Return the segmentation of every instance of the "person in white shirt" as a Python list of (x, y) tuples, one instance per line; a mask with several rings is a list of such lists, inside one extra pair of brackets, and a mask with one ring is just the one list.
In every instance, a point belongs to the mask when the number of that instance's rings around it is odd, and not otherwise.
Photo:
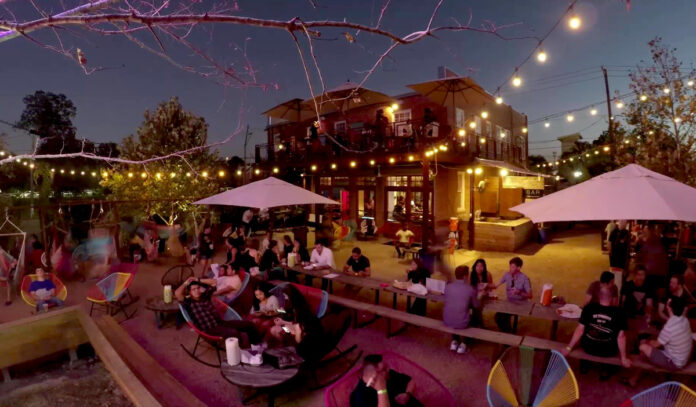
[[(310, 263), (317, 269), (334, 269), (336, 268), (332, 251), (327, 246), (327, 240), (323, 238), (316, 240), (313, 250), (310, 257)], [(306, 274), (306, 281), (308, 285), (312, 285), (312, 277)], [(322, 289), (326, 289), (328, 284), (327, 279), (322, 279)]]
[(215, 279), (201, 279), (200, 281), (213, 287), (217, 290), (212, 294), (219, 297), (218, 298), (226, 303), (228, 303), (238, 295), (242, 285), (241, 279), (234, 268), (226, 264), (220, 264), (218, 274)]
[(243, 213), (242, 218), (242, 222), (244, 225), (246, 230), (247, 236), (245, 237), (248, 237), (251, 233), (251, 223), (253, 219), (254, 215), (254, 214), (251, 208), (249, 208)]
[(407, 248), (407, 249), (411, 247), (411, 237), (415, 236), (414, 232), (410, 231), (407, 226), (406, 222), (402, 222), (400, 230), (396, 232), (396, 238), (395, 247), (398, 257), (401, 258), (405, 257), (406, 251), (400, 248)]
[[(688, 364), (691, 355), (693, 339), (689, 321), (685, 316), (685, 303), (680, 297), (672, 297), (666, 304), (669, 317), (656, 339), (642, 341), (639, 347), (641, 354), (645, 356), (652, 364), (660, 368), (672, 371), (678, 371)], [(637, 370), (635, 374), (629, 379), (629, 383), (632, 387), (637, 384), (641, 374), (641, 370)]]

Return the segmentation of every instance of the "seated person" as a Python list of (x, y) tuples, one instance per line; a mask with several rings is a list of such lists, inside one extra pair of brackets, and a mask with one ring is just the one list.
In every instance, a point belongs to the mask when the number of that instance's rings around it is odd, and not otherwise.
[[(189, 277), (175, 292), (175, 297), (181, 304), (185, 306), (195, 326), (202, 331), (208, 334), (224, 338), (235, 337), (239, 338), (241, 347), (244, 348), (250, 347), (250, 344), (260, 344), (261, 338), (253, 322), (236, 320), (228, 321), (222, 320), (212, 301), (213, 288), (194, 277)], [(188, 297), (185, 295), (187, 290), (189, 293)]]
[(635, 274), (632, 280), (625, 283), (622, 288), (621, 293), (623, 308), (628, 318), (640, 318), (645, 319), (649, 324), (652, 313), (653, 307), (653, 302), (655, 298), (655, 293), (654, 289), (646, 284), (646, 279), (647, 271), (644, 265), (637, 265), (635, 269)]
[(32, 282), (29, 287), (29, 293), (36, 303), (36, 311), (41, 312), (42, 310), (47, 311), (51, 305), (58, 306), (63, 306), (63, 301), (56, 297), (56, 286), (52, 281), (46, 278), (46, 274), (43, 268), (40, 267), (35, 269), (36, 280)]
[(601, 275), (599, 281), (595, 281), (591, 283), (586, 292), (585, 306), (593, 302), (597, 304), (599, 292), (601, 287), (606, 287), (610, 289), (612, 294), (612, 305), (617, 306), (619, 302), (618, 287), (614, 284), (615, 277), (613, 273), (608, 271), (604, 271)]
[[(523, 260), (518, 257), (514, 257), (509, 262), (509, 271), (502, 276), (500, 282), (495, 288), (505, 285), (506, 289), (506, 294), (507, 300), (515, 302), (528, 300), (532, 298), (532, 291), (530, 279), (521, 271), (523, 264)], [(495, 313), (495, 321), (501, 331), (506, 332), (513, 332), (514, 328), (512, 322), (512, 315), (501, 312)]]
[(277, 315), (280, 307), (278, 298), (270, 293), (273, 288), (271, 284), (262, 281), (257, 283), (254, 289), (254, 295), (253, 304), (247, 318), (253, 322), (257, 327), (261, 335), (265, 335), (270, 328), (270, 327), (274, 325), (273, 317)]
[[(260, 271), (266, 273), (270, 276), (270, 273), (275, 270), (279, 270), (281, 264), (278, 246), (276, 240), (270, 240), (269, 247), (263, 254), (260, 261), (259, 266)], [(270, 277), (268, 278), (275, 279), (275, 277)], [(281, 276), (282, 274), (282, 268), (281, 270)]]
[[(310, 263), (314, 265), (316, 269), (335, 269), (335, 264), (333, 254), (330, 248), (327, 247), (328, 243), (327, 239), (321, 238), (316, 241), (310, 259)], [(311, 285), (313, 280), (311, 276), (306, 275), (306, 281), (308, 285)], [(322, 279), (322, 289), (326, 289), (328, 282), (326, 279)]]
[(245, 225), (242, 224), (237, 227), (237, 230), (230, 235), (232, 245), (237, 248), (238, 251), (242, 251), (246, 246), (246, 241), (247, 233)]
[(351, 394), (350, 399), (350, 407), (391, 407), (400, 406), (415, 407), (424, 406), (412, 395), (415, 390), (416, 384), (409, 376), (398, 372), (386, 366), (381, 355), (377, 354), (365, 355), (361, 371), (361, 376), (356, 387)]
[(396, 242), (395, 247), (398, 257), (401, 258), (405, 257), (406, 251), (401, 249), (404, 248), (409, 249), (411, 246), (411, 238), (416, 235), (412, 231), (408, 229), (406, 222), (401, 222), (401, 229), (396, 232)]
[[(643, 341), (639, 347), (641, 354), (645, 356), (652, 364), (660, 368), (672, 371), (676, 371), (683, 368), (689, 361), (692, 349), (692, 334), (689, 321), (685, 316), (685, 305), (680, 298), (676, 297), (667, 301), (666, 307), (669, 317), (657, 338), (649, 341)], [(638, 370), (630, 380), (629, 384), (635, 387), (640, 377), (640, 370)]]
[(200, 282), (201, 282), (215, 288), (213, 295), (219, 297), (223, 302), (228, 303), (236, 297), (242, 285), (241, 279), (237, 273), (235, 268), (223, 263), (222, 265), (219, 265), (218, 274), (216, 278), (212, 279), (201, 279)]
[[(446, 326), (459, 329), (467, 328), (471, 322), (470, 311), (480, 306), (477, 293), (477, 289), (468, 283), (469, 270), (467, 265), (459, 266), (455, 269), (455, 276), (456, 280), (446, 285), (444, 295), (444, 299), (443, 322)], [(459, 335), (453, 335), (453, 339), (450, 345), (450, 350), (455, 351), (459, 354), (465, 353), (467, 349), (466, 344)]]
[(352, 253), (343, 268), (343, 272), (356, 276), (365, 277), (369, 277), (371, 273), (370, 263), (369, 259), (365, 256), (361, 254), (361, 250), (358, 246), (352, 249)]
[[(431, 277), (431, 271), (425, 265), (421, 259), (413, 259), (410, 265), (407, 269), (407, 281), (416, 284), (426, 285), (426, 279)], [(414, 298), (412, 305), (407, 311), (407, 312), (418, 315), (425, 316), (427, 308), (427, 300), (424, 298)]]
[[(602, 357), (611, 357), (619, 354), (622, 365), (627, 368), (632, 365), (626, 354), (626, 338), (627, 322), (623, 310), (613, 304), (613, 293), (609, 287), (605, 286), (600, 288), (598, 303), (591, 303), (583, 308), (579, 322), (570, 342), (561, 352), (566, 357), (579, 342), (586, 354)], [(603, 367), (600, 376), (600, 380), (606, 380), (610, 375), (610, 371)]]
[(660, 302), (658, 305), (658, 317), (660, 321), (665, 322), (669, 319), (666, 309), (666, 304), (669, 299), (680, 298), (686, 306), (688, 312), (689, 306), (690, 308), (692, 298), (684, 286), (683, 281), (683, 276), (679, 274), (675, 274), (670, 277), (668, 291), (665, 297)]
[(326, 337), (323, 326), (299, 290), (291, 284), (287, 284), (283, 289), (283, 294), (285, 298), (284, 311), (281, 318), (274, 318), (274, 326), (270, 327), (268, 338), (270, 343), (280, 343), (284, 346), (294, 346), (299, 356), (308, 361), (317, 361), (321, 356), (321, 352), (326, 341)]

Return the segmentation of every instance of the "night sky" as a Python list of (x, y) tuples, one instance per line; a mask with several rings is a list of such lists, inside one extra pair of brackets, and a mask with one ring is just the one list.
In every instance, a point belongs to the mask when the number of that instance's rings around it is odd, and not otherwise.
[[(253, 144), (265, 142), (263, 111), (292, 97), (310, 97), (294, 43), (285, 31), (217, 25), (209, 33), (198, 32), (192, 40), (223, 63), (233, 62), (241, 69), (244, 59), (240, 49), (244, 47), (260, 82), (278, 84), (278, 90), (227, 88), (179, 69), (121, 37), (101, 37), (94, 34), (62, 34), (66, 45), (83, 48), (90, 66), (111, 68), (87, 76), (75, 62), (20, 37), (0, 44), (0, 120), (17, 121), (23, 108), (22, 97), (38, 89), (65, 94), (76, 103), (78, 136), (98, 142), (116, 141), (133, 132), (142, 120), (143, 111), (172, 96), (178, 96), (185, 107), (204, 117), (210, 125), (209, 141), (222, 140), (238, 126), (242, 109), (242, 125), (250, 124), (253, 134), (248, 154), (253, 155)], [(630, 12), (621, 0), (581, 0), (576, 9), (584, 24), (579, 31), (571, 33), (563, 23), (543, 45), (550, 58), (543, 66), (532, 60), (519, 70), (525, 85), (513, 91), (507, 85), (503, 92), (505, 101), (532, 120), (604, 100), (604, 86), (599, 66), (610, 66), (610, 89), (625, 93), (628, 85), (626, 69), (649, 57), (647, 42), (658, 35), (668, 44), (678, 48), (678, 55), (688, 67), (696, 60), (696, 2), (692, 0), (632, 0)], [(396, 50), (368, 81), (367, 87), (394, 95), (409, 92), (405, 85), (435, 79), (438, 65), (445, 65), (459, 74), (471, 76), (491, 93), (535, 47), (536, 40), (502, 40), (488, 34), (461, 32), (444, 34)], [(543, 35), (555, 22), (570, 2), (563, 0), (445, 0), (434, 25), (447, 25), (472, 19), (473, 26), (490, 20), (499, 25), (514, 25), (499, 32), (507, 36)], [(352, 45), (341, 34), (344, 30), (325, 31), (323, 40), (315, 43), (322, 71), (328, 87), (333, 87), (349, 79), (357, 82), (389, 44), (387, 40), (360, 33)], [(375, 24), (383, 0), (316, 0), (320, 7), (314, 10), (309, 0), (281, 1), (239, 1), (239, 14), (261, 18), (346, 19), (367, 24)], [(548, 129), (541, 124), (530, 126), (530, 154), (550, 155), (560, 147), (558, 143), (538, 143), (581, 130), (585, 139), (592, 140), (606, 127), (606, 118), (590, 117), (588, 110), (576, 113), (576, 121), (567, 124), (563, 118), (554, 120)], [(436, 1), (430, 0), (393, 0), (382, 25), (402, 35), (424, 28)], [(7, 144), (16, 152), (27, 152), (30, 145), (29, 137), (0, 123), (0, 131), (8, 133)], [(23, 0), (4, 0), (0, 4), (25, 17), (36, 18)], [(190, 53), (169, 42), (164, 43), (172, 57), (185, 63), (192, 61)], [(242, 154), (243, 135), (221, 148), (221, 155)], [(36, 36), (48, 41), (50, 31)], [(599, 112), (606, 112), (605, 105), (598, 105)], [(0, 9), (1, 19), (8, 16)]]

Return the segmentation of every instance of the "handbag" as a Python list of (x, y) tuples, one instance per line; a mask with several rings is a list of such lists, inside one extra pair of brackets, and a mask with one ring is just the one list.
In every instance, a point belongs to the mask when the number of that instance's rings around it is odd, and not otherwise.
[(288, 346), (290, 347), (284, 347), (265, 350), (263, 354), (263, 360), (272, 366), (278, 369), (285, 369), (299, 366), (305, 361), (297, 353), (294, 347)]

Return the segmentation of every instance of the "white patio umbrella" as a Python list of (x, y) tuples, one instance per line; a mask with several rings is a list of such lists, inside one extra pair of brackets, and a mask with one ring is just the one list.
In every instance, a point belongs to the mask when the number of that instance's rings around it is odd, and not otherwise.
[(663, 220), (696, 222), (696, 189), (661, 174), (649, 170), (636, 164), (630, 164), (622, 168), (601, 175), (571, 187), (511, 208), (511, 210), (522, 213), (536, 223), (544, 222), (610, 220)]
[(330, 199), (274, 177), (268, 177), (268, 178), (250, 183), (206, 198), (195, 202), (193, 204), (206, 205), (218, 205), (235, 206), (255, 208), (269, 208), (283, 206), (314, 204), (320, 204), (339, 205), (339, 203)]

